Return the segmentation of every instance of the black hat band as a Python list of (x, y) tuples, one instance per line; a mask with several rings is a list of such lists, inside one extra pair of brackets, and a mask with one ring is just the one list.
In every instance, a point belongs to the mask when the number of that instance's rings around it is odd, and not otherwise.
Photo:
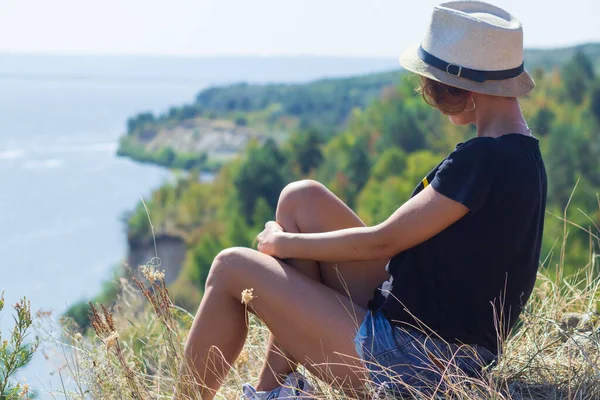
[(417, 53), (420, 59), (424, 62), (451, 75), (467, 79), (476, 82), (482, 83), (489, 80), (504, 80), (514, 78), (520, 75), (524, 72), (524, 62), (518, 67), (512, 69), (493, 71), (484, 71), (472, 69), (445, 62), (424, 50), (420, 45)]

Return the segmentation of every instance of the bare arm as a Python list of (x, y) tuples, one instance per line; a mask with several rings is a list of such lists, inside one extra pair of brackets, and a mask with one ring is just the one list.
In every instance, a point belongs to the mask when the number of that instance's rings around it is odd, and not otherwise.
[(302, 234), (282, 232), (276, 223), (269, 223), (264, 231), (258, 237), (259, 251), (281, 258), (297, 258), (331, 262), (342, 261), (385, 260), (434, 236), (470, 212), (467, 207), (436, 192), (432, 187), (428, 186), (398, 209), (384, 223), (371, 227), (353, 228), (324, 233)]

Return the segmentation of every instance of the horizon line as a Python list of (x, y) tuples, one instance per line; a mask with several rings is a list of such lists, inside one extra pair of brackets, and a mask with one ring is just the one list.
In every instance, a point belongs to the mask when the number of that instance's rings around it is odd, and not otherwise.
[[(228, 53), (218, 54), (190, 54), (148, 53), (113, 53), (75, 52), (71, 53), (67, 52), (42, 52), (22, 51), (6, 50), (0, 49), (0, 56), (26, 56), (69, 57), (89, 57), (140, 58), (181, 59), (221, 59), (244, 58), (265, 59), (282, 58), (286, 59), (305, 58), (317, 58), (324, 59), (328, 58), (347, 59), (375, 59), (380, 60), (391, 59), (396, 60), (400, 53), (392, 55), (379, 55), (359, 54), (355, 55), (343, 54), (306, 54), (300, 53), (296, 54), (286, 53), (269, 54), (263, 53), (248, 53), (232, 54)], [(564, 50), (568, 49), (593, 45), (600, 45), (600, 40), (595, 41), (589, 41), (577, 42), (568, 45), (552, 46), (540, 46), (524, 47), (524, 51)]]

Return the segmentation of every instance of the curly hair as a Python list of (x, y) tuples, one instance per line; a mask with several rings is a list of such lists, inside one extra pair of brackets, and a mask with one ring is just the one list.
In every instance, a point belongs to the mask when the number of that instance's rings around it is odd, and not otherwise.
[(426, 103), (438, 109), (445, 114), (454, 115), (459, 114), (465, 110), (471, 92), (470, 91), (447, 85), (433, 80), (429, 78), (421, 76), (420, 86), (416, 90), (421, 93)]

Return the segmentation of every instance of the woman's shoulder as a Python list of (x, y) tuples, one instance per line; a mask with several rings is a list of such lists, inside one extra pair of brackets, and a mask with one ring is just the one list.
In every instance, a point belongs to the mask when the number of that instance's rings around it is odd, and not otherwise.
[(528, 153), (532, 151), (539, 152), (539, 140), (533, 136), (514, 133), (515, 134), (507, 134), (497, 137), (476, 137), (456, 145), (455, 152), (474, 153), (484, 154), (489, 157), (495, 157), (499, 155), (503, 158), (511, 153), (515, 155)]
[(495, 146), (497, 147), (512, 144), (519, 142), (534, 145), (539, 145), (539, 140), (535, 136), (516, 133), (510, 133), (495, 137), (490, 137), (486, 136), (480, 137), (475, 137), (457, 144), (456, 148), (467, 147), (491, 147)]

